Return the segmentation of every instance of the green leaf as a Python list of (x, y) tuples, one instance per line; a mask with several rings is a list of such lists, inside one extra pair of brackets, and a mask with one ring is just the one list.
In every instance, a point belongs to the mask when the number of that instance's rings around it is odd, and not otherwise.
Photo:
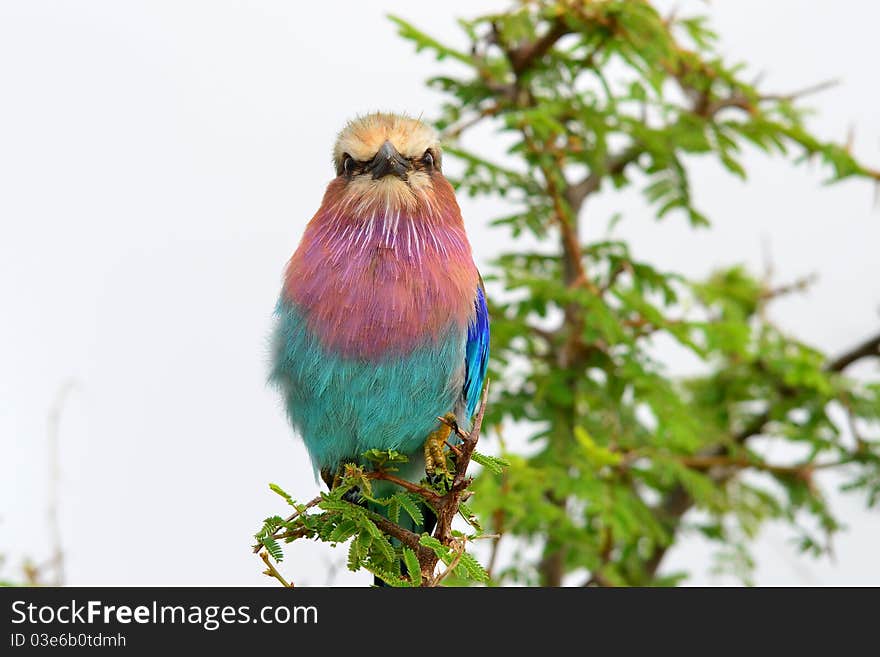
[(378, 568), (371, 564), (364, 564), (364, 568), (369, 572), (378, 577), (386, 584), (393, 587), (401, 588), (413, 586), (410, 582), (388, 571)]
[(424, 517), (419, 505), (424, 504), (419, 497), (410, 493), (401, 492), (394, 495), (393, 498), (407, 513), (417, 526), (422, 526), (424, 522)]
[(276, 562), (280, 562), (283, 561), (284, 556), (282, 548), (275, 539), (268, 536), (261, 538), (261, 543)]
[(484, 531), (478, 517), (474, 510), (468, 505), (463, 502), (459, 504), (459, 512), (466, 522), (479, 532)]
[(347, 566), (350, 571), (357, 571), (361, 568), (364, 552), (360, 540), (355, 540), (351, 542), (348, 553)]
[(418, 558), (413, 550), (405, 546), (402, 548), (403, 560), (413, 586), (420, 586), (422, 582), (421, 567)]
[(371, 545), (374, 550), (378, 552), (384, 562), (390, 565), (396, 563), (396, 554), (394, 549), (391, 544), (385, 536), (381, 535), (380, 537), (374, 539)]
[(583, 427), (575, 427), (574, 432), (576, 440), (583, 450), (584, 454), (591, 464), (596, 467), (600, 467), (608, 465), (613, 466), (619, 465), (622, 460), (622, 455), (618, 453), (598, 445)]
[(292, 506), (296, 507), (297, 505), (291, 496), (276, 484), (270, 482), (269, 486), (271, 490), (280, 496), (284, 498), (287, 503)]
[(328, 540), (335, 543), (342, 543), (346, 541), (358, 532), (358, 524), (351, 520), (344, 520), (336, 526), (330, 534)]
[(472, 460), (484, 467), (495, 474), (502, 474), (505, 467), (508, 467), (510, 464), (507, 460), (497, 457), (485, 455), (474, 451), (471, 455)]
[(452, 557), (450, 549), (445, 546), (437, 539), (426, 534), (422, 534), (420, 538), (420, 544), (434, 551), (438, 558), (448, 565), (451, 561)]
[(459, 554), (459, 561), (455, 571), (461, 576), (482, 583), (488, 582), (490, 578), (487, 572), (476, 560), (473, 556), (466, 552)]
[(371, 449), (363, 453), (363, 457), (371, 462), (376, 469), (380, 469), (392, 472), (398, 470), (396, 466), (404, 464), (408, 462), (408, 456), (392, 449), (388, 450)]

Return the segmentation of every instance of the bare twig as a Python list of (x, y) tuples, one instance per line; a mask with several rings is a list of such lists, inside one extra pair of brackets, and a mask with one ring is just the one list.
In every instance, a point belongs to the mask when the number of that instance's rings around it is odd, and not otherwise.
[(791, 294), (805, 291), (818, 280), (818, 275), (814, 273), (798, 279), (790, 283), (767, 289), (763, 291), (760, 298), (763, 303), (771, 300)]
[[(456, 540), (452, 534), (452, 522), (459, 512), (461, 503), (465, 498), (470, 480), (467, 476), (467, 469), (480, 435), (488, 397), (489, 383), (487, 379), (483, 392), (479, 408), (470, 432), (465, 432), (456, 426), (452, 426), (461, 440), (460, 452), (456, 457), (454, 477), (448, 491), (432, 505), (438, 519), (433, 536), (446, 546), (456, 546)], [(423, 577), (423, 586), (433, 586), (439, 581), (433, 576), (438, 560), (436, 553), (418, 544), (418, 536), (415, 542), (421, 550), (417, 550)], [(445, 423), (444, 418), (437, 418)]]
[(840, 79), (831, 79), (801, 89), (796, 91), (785, 94), (763, 94), (759, 97), (761, 101), (793, 101), (798, 100), (809, 95), (820, 93), (839, 85)]
[(506, 54), (514, 73), (518, 77), (549, 51), (557, 41), (570, 31), (563, 19), (559, 18), (552, 22), (546, 33), (535, 41), (525, 43), (514, 49), (505, 49)]
[(454, 141), (465, 131), (477, 124), (484, 119), (495, 115), (499, 113), (501, 109), (500, 105), (495, 104), (483, 108), (475, 114), (449, 126), (442, 132), (441, 139), (444, 141)]
[(285, 588), (294, 588), (293, 584), (286, 581), (284, 578), (272, 563), (266, 551), (260, 552), (260, 557), (266, 565), (268, 569), (263, 573), (268, 576), (273, 577), (279, 581)]
[(52, 586), (60, 586), (64, 584), (65, 576), (64, 559), (58, 510), (60, 505), (59, 491), (60, 477), (60, 455), (59, 440), (61, 415), (66, 401), (70, 393), (76, 388), (77, 382), (72, 378), (63, 383), (56, 395), (48, 416), (49, 486), (49, 502), (47, 514), (51, 547), (51, 555), (49, 565), (53, 571)]
[(436, 576), (431, 582), (431, 586), (437, 586), (444, 579), (453, 572), (460, 561), (465, 550), (465, 546), (463, 542), (459, 542), (461, 543), (455, 550), (455, 555), (447, 567)]
[(719, 467), (724, 468), (744, 469), (749, 468), (770, 473), (782, 477), (789, 477), (808, 480), (814, 470), (842, 464), (837, 462), (833, 463), (821, 464), (804, 463), (790, 466), (776, 465), (741, 457), (731, 457), (723, 455), (697, 455), (681, 457), (677, 460), (691, 469), (702, 470)]
[(849, 366), (859, 360), (869, 357), (880, 357), (880, 332), (851, 349), (841, 354), (827, 365), (827, 370), (835, 372), (841, 372)]
[(453, 454), (460, 458), (461, 454), (461, 452), (459, 448), (455, 445), (454, 445), (447, 440), (445, 443), (446, 445), (450, 450)]
[[(282, 533), (276, 533), (271, 536), (274, 540), (296, 539), (307, 536), (308, 532), (304, 527), (291, 530), (289, 530)], [(260, 545), (254, 546), (258, 549), (264, 547), (261, 543)]]
[(364, 473), (364, 476), (369, 479), (375, 479), (388, 481), (395, 484), (408, 491), (419, 495), (428, 502), (435, 503), (440, 500), (440, 496), (434, 491), (428, 488), (413, 483), (381, 470), (377, 470)]

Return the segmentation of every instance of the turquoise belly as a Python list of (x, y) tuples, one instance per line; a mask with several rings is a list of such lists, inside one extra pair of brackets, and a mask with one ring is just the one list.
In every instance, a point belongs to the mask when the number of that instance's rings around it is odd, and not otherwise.
[(315, 469), (333, 467), (343, 461), (353, 460), (369, 449), (394, 449), (407, 454), (420, 454), (425, 437), (438, 426), (437, 416), (458, 409), (463, 386), (466, 333), (456, 326), (451, 326), (438, 340), (429, 342), (405, 354), (372, 361), (345, 358), (327, 351), (307, 326), (300, 311), (288, 301), (280, 301), (276, 309), (277, 321), (273, 342), (271, 380), (282, 392), (290, 421), (303, 438)]

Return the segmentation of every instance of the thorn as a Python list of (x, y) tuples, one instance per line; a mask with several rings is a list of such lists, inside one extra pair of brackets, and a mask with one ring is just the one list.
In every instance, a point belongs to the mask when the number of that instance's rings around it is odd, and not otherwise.
[(457, 423), (457, 421), (452, 413), (447, 413), (446, 415), (437, 417), (436, 419), (443, 424), (447, 426), (457, 435), (463, 439), (468, 437), (468, 434), (461, 429)]

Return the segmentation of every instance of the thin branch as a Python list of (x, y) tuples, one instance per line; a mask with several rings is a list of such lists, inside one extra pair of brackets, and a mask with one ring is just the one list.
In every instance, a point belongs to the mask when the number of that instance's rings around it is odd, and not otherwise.
[[(272, 538), (276, 540), (281, 540), (302, 538), (308, 534), (308, 529), (301, 527), (296, 529), (287, 531), (279, 534), (273, 534)], [(258, 549), (265, 546), (261, 544), (256, 546)]]
[[(479, 408), (470, 432), (465, 432), (456, 426), (452, 427), (461, 440), (460, 452), (455, 461), (455, 474), (448, 491), (433, 505), (437, 520), (434, 537), (446, 546), (456, 546), (456, 540), (452, 533), (452, 523), (459, 512), (461, 503), (468, 493), (466, 489), (471, 480), (466, 474), (473, 453), (480, 436), (488, 398), (489, 384), (488, 379), (484, 387)], [(439, 558), (434, 551), (419, 545), (420, 550), (418, 554), (423, 576), (423, 586), (430, 586), (436, 580), (432, 577)], [(444, 418), (437, 418), (444, 422)]]
[[(319, 495), (308, 502), (302, 509), (295, 512), (286, 518), (284, 522), (289, 523), (304, 513), (304, 512), (320, 503), (323, 498)], [(280, 538), (284, 538), (282, 530), (286, 528), (282, 527), (268, 537), (277, 540)], [(258, 543), (252, 547), (255, 554), (259, 552), (264, 547), (262, 543)]]
[(65, 563), (58, 512), (60, 504), (59, 489), (61, 476), (59, 440), (61, 415), (66, 401), (69, 395), (77, 386), (77, 381), (69, 378), (58, 391), (49, 412), (47, 425), (49, 460), (49, 503), (47, 512), (52, 556), (48, 565), (52, 568), (53, 573), (52, 586), (63, 586), (65, 578)]
[(452, 573), (460, 561), (465, 549), (465, 545), (461, 545), (460, 548), (456, 549), (454, 558), (451, 561), (449, 565), (432, 580), (431, 586), (436, 586), (451, 573)]
[(610, 563), (614, 545), (613, 531), (609, 528), (606, 529), (600, 554), (600, 564), (596, 569), (592, 571), (589, 578), (582, 586), (585, 587), (598, 586), (607, 588), (617, 586), (605, 576), (602, 571)]
[(438, 502), (442, 498), (437, 493), (430, 489), (413, 483), (381, 470), (377, 470), (364, 473), (365, 478), (383, 480), (393, 483), (408, 491), (419, 495), (424, 499), (433, 504)]
[(730, 457), (723, 455), (696, 455), (682, 457), (678, 460), (684, 465), (692, 469), (701, 470), (718, 467), (727, 468), (744, 469), (749, 468), (766, 472), (779, 476), (797, 478), (807, 480), (815, 469), (831, 467), (842, 464), (839, 462), (820, 464), (807, 463), (789, 466), (776, 465), (741, 457)]
[(642, 148), (634, 145), (617, 154), (609, 156), (604, 163), (579, 182), (569, 186), (567, 193), (567, 200), (573, 212), (577, 213), (588, 196), (599, 190), (602, 180), (607, 176), (613, 176), (621, 174), (628, 165), (637, 160), (643, 152)]
[[(828, 362), (824, 368), (825, 372), (840, 372), (853, 363), (862, 358), (880, 356), (880, 333), (860, 344)], [(661, 504), (661, 512), (675, 527), (685, 513), (693, 507), (695, 501), (680, 484), (669, 492)], [(732, 445), (742, 445), (753, 437), (759, 435), (765, 430), (771, 419), (771, 410), (769, 409), (752, 419), (747, 426), (732, 436)], [(658, 546), (646, 563), (646, 573), (652, 577), (657, 571), (667, 552), (669, 546)], [(719, 445), (704, 453), (701, 458), (710, 458), (725, 455), (730, 447), (726, 445)], [(848, 464), (849, 458), (841, 461), (811, 466), (815, 468), (830, 468)], [(728, 479), (730, 475), (725, 475), (722, 480)]]
[(785, 94), (763, 94), (758, 98), (762, 101), (786, 101), (791, 102), (800, 99), (804, 97), (822, 92), (837, 86), (841, 83), (839, 79), (830, 79), (820, 83), (806, 87), (796, 91)]
[(455, 445), (454, 445), (447, 440), (445, 443), (446, 445), (455, 456), (459, 458), (461, 457), (461, 452), (459, 448)]
[(513, 49), (502, 48), (506, 54), (514, 74), (518, 77), (548, 52), (558, 40), (571, 31), (562, 18), (557, 18), (550, 26), (547, 32), (541, 37), (535, 41), (527, 43)]
[(496, 104), (485, 107), (472, 116), (462, 120), (447, 127), (443, 132), (441, 136), (441, 140), (446, 141), (453, 141), (459, 137), (463, 132), (477, 124), (486, 118), (494, 116), (501, 111), (500, 105)]
[(788, 295), (805, 291), (818, 280), (818, 275), (814, 273), (807, 276), (797, 279), (793, 282), (765, 290), (760, 297), (761, 302), (765, 303), (771, 300)]
[(833, 372), (841, 372), (852, 364), (861, 359), (869, 357), (880, 357), (880, 332), (878, 334), (868, 339), (851, 349), (841, 354), (827, 365), (826, 370)]
[(487, 379), (483, 392), (479, 409), (471, 430), (463, 440), (463, 445), (461, 451), (461, 455), (456, 465), (456, 473), (451, 490), (460, 492), (466, 486), (465, 477), (470, 460), (479, 438), (485, 413), (488, 398), (489, 386), (489, 380)]
[(286, 581), (284, 578), (272, 563), (266, 551), (262, 551), (260, 556), (266, 565), (268, 569), (263, 573), (268, 576), (273, 577), (279, 581), (285, 588), (294, 588), (293, 584)]
[(559, 227), (566, 272), (566, 283), (570, 285), (590, 282), (583, 264), (582, 252), (578, 230), (577, 212), (568, 199), (571, 186), (564, 178), (563, 167), (558, 154), (554, 156), (557, 161), (557, 172), (561, 182), (561, 188), (557, 182), (557, 178), (547, 165), (543, 162), (541, 156), (544, 152), (535, 143), (524, 124), (520, 130), (528, 149), (539, 158), (538, 167), (544, 179), (546, 186), (546, 192), (552, 203), (554, 221)]
[(370, 514), (370, 518), (380, 530), (398, 540), (405, 545), (413, 549), (420, 558), (428, 553), (433, 554), (430, 550), (420, 545), (420, 536), (413, 532), (402, 527), (378, 514)]

